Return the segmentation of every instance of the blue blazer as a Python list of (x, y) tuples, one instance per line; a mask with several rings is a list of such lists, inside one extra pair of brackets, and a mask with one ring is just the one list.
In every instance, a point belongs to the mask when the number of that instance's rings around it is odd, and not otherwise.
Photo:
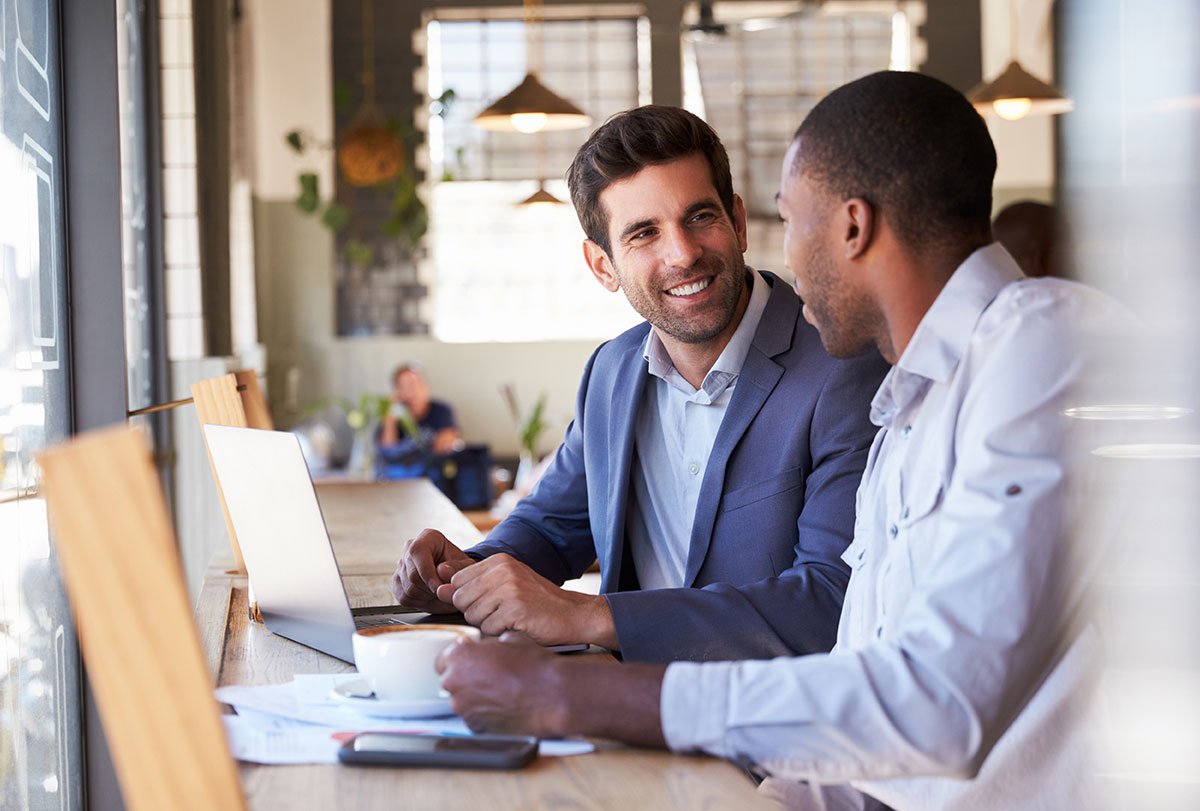
[(801, 303), (789, 286), (771, 273), (761, 273), (773, 288), (713, 447), (702, 483), (690, 541), (685, 588), (640, 591), (625, 536), (636, 418), (650, 372), (641, 351), (650, 325), (645, 322), (599, 347), (587, 362), (577, 400), (576, 416), (551, 464), (533, 492), (471, 552), (481, 557), (505, 551), (557, 584), (579, 576), (597, 558), (602, 572), (602, 591), (611, 607), (623, 659), (652, 661), (768, 658), (829, 650), (834, 643), (849, 570), (840, 557), (852, 538), (856, 492), (875, 430), (869, 419), (869, 403), (888, 367), (876, 352), (849, 360), (835, 360), (826, 353), (815, 329), (801, 318)]

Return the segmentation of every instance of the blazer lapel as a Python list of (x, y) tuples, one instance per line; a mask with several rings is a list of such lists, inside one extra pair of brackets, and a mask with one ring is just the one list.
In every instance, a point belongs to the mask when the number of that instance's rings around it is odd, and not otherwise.
[(699, 497), (691, 535), (684, 587), (692, 587), (706, 557), (711, 541), (716, 514), (724, 488), (726, 466), (733, 451), (781, 378), (785, 369), (771, 358), (791, 348), (800, 301), (774, 274), (764, 273), (764, 277), (772, 284), (771, 294), (738, 378), (725, 416), (721, 424), (708, 461)]
[[(610, 464), (607, 489), (607, 508), (602, 529), (608, 552), (603, 554), (603, 543), (599, 550), (602, 569), (602, 593), (619, 592), (625, 540), (626, 511), (628, 502), (637, 416), (648, 376), (648, 364), (640, 355), (634, 363), (625, 363), (617, 370), (611, 395), (612, 406), (606, 440), (614, 444), (607, 455)], [(639, 341), (636, 348), (639, 352), (642, 345)]]

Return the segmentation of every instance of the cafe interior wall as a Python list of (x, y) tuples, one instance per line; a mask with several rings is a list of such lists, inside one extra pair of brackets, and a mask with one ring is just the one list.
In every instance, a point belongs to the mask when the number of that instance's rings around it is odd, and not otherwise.
[(424, 367), (435, 395), (453, 404), (468, 440), (488, 443), (496, 454), (517, 456), (519, 443), (498, 388), (511, 382), (525, 405), (545, 391), (554, 435), (564, 429), (571, 416), (579, 373), (598, 340), (521, 343), (447, 343), (425, 336), (336, 337), (334, 294), (335, 243), (329, 230), (294, 207), (298, 171), (317, 171), (321, 189), (333, 189), (334, 171), (332, 158), (291, 155), (283, 143), (284, 132), (300, 126), (312, 131), (318, 140), (332, 141), (332, 119), (329, 0), (302, 0), (284, 5), (259, 1), (247, 4), (254, 34), (256, 166), (254, 211), (261, 339), (267, 348), (269, 394), (276, 423), (283, 427), (295, 424), (314, 403), (333, 398), (355, 399), (364, 392), (386, 393), (391, 371), (400, 362), (416, 361)]
[[(255, 140), (254, 211), (260, 338), (267, 350), (267, 385), (275, 420), (282, 428), (295, 424), (314, 403), (338, 397), (354, 399), (364, 392), (386, 392), (392, 367), (403, 361), (417, 361), (425, 368), (436, 395), (454, 404), (468, 440), (489, 443), (497, 455), (516, 455), (517, 437), (499, 394), (500, 385), (512, 382), (525, 403), (545, 391), (553, 427), (546, 437), (556, 436), (570, 419), (579, 372), (599, 340), (562, 340), (527, 343), (448, 343), (422, 336), (338, 338), (335, 322), (335, 243), (328, 229), (295, 208), (298, 172), (316, 171), (323, 191), (335, 187), (332, 157), (292, 154), (283, 143), (284, 133), (299, 126), (311, 131), (317, 140), (332, 141), (330, 0), (299, 0), (286, 4), (250, 0), (244, 11), (251, 18)], [(990, 123), (1001, 155), (996, 191), (997, 206), (1021, 198), (1051, 200), (1054, 170), (1052, 125), (1045, 120)], [(1000, 70), (1007, 58), (1007, 0), (982, 0), (980, 8), (963, 10), (955, 1), (930, 0), (928, 15), (978, 26), (982, 11), (984, 73)], [(964, 39), (943, 23), (941, 40), (930, 42), (930, 57), (942, 60), (942, 77), (963, 88), (978, 80), (960, 66), (980, 50), (973, 31)], [(1050, 68), (1049, 0), (1022, 1), (1022, 37), (1031, 32), (1021, 54), (1031, 69)], [(958, 82), (944, 74), (954, 70)]]

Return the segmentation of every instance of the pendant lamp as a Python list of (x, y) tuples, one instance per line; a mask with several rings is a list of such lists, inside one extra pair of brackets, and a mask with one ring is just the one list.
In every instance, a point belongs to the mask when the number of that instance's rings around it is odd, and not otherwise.
[(574, 104), (558, 95), (543, 84), (537, 76), (537, 62), (540, 57), (540, 39), (541, 15), (537, 12), (541, 5), (540, 0), (524, 0), (524, 11), (527, 42), (527, 74), (519, 85), (477, 115), (472, 122), (484, 130), (529, 133), (545, 131), (575, 129), (588, 126), (592, 119)]
[(516, 204), (519, 207), (534, 207), (548, 205), (556, 206), (563, 205), (563, 201), (560, 200), (544, 188), (544, 180), (539, 180), (537, 190), (528, 197)]
[(982, 115), (992, 111), (1005, 120), (1017, 120), (1029, 115), (1065, 113), (1073, 109), (1074, 104), (1055, 87), (1036, 78), (1022, 67), (1017, 59), (1017, 24), (1015, 0), (1010, 0), (1010, 47), (1011, 61), (1003, 72), (990, 81), (979, 84), (967, 94), (967, 98)]

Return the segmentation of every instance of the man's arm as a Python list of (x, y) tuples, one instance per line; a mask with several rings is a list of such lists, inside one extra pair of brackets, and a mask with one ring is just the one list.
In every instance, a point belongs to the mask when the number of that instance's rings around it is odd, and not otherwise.
[[(607, 594), (622, 655), (626, 661), (667, 662), (677, 660), (760, 659), (830, 650), (834, 642), (850, 569), (840, 558), (853, 536), (855, 497), (876, 428), (869, 421), (870, 402), (887, 367), (875, 351), (857, 358), (839, 363), (826, 380), (812, 415), (809, 444), (812, 466), (805, 483), (804, 504), (796, 525), (797, 539), (791, 566), (778, 576), (746, 584), (715, 584), (699, 589), (675, 589)], [(746, 533), (753, 533), (753, 515), (745, 516)], [(753, 511), (762, 507), (751, 503), (740, 510)]]
[(577, 734), (614, 739), (647, 746), (664, 747), (659, 715), (660, 691), (665, 667), (657, 665), (623, 665), (589, 656), (560, 657), (532, 644), (519, 634), (507, 633), (499, 640), (469, 641), (449, 647), (437, 661), (443, 688), (452, 694), (452, 709), (475, 731), (525, 733), (549, 738)]

